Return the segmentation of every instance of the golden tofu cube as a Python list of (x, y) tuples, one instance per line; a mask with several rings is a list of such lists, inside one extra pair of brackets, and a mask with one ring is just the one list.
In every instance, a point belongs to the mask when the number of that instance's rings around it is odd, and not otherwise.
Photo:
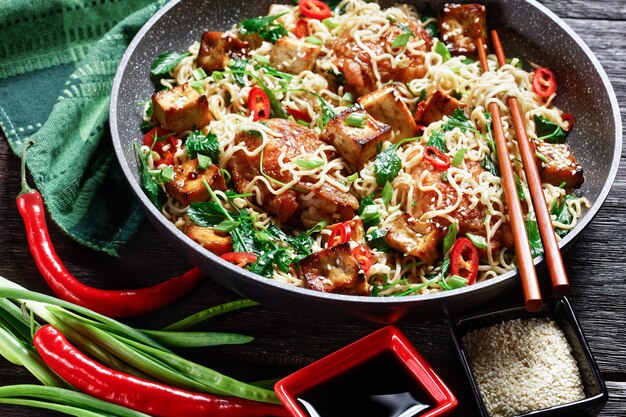
[(199, 93), (187, 83), (165, 90), (155, 93), (152, 98), (153, 118), (164, 128), (179, 133), (187, 130), (191, 130), (203, 127), (210, 122), (210, 115), (207, 97)]
[[(359, 105), (347, 109), (333, 117), (327, 124), (322, 133), (320, 138), (324, 141), (335, 146), (338, 152), (353, 170), (357, 171), (361, 169), (365, 163), (375, 156), (378, 152), (378, 146), (387, 141), (391, 141), (393, 137), (391, 126), (378, 121), (366, 113), (364, 109)], [(358, 115), (365, 118), (365, 122), (363, 127), (351, 126), (345, 123), (351, 115)]]
[(456, 108), (465, 107), (458, 100), (445, 93), (436, 90), (434, 94), (427, 100), (421, 119), (417, 121), (427, 126), (432, 123), (442, 120), (444, 116), (450, 116)]
[(221, 71), (225, 69), (230, 59), (244, 56), (248, 45), (230, 33), (220, 32), (204, 32), (202, 36), (200, 47), (197, 60), (198, 64), (207, 72), (217, 71)]
[(195, 202), (201, 202), (208, 201), (210, 197), (209, 191), (203, 182), (203, 178), (207, 182), (212, 189), (226, 191), (226, 186), (225, 181), (220, 172), (219, 167), (213, 164), (203, 170), (198, 169), (198, 159), (196, 158), (187, 161), (182, 164), (175, 167), (173, 180), (165, 184), (168, 193), (185, 206)]
[(233, 251), (231, 237), (227, 234), (219, 234), (211, 227), (205, 227), (194, 225), (190, 225), (185, 229), (185, 234), (201, 246), (217, 255), (222, 255)]
[(308, 256), (299, 262), (299, 275), (305, 282), (308, 288), (318, 291), (355, 295), (371, 295), (371, 290), (350, 248), (350, 243), (343, 243)]
[(578, 188), (584, 183), (583, 168), (578, 163), (571, 150), (570, 146), (566, 144), (554, 144), (543, 141), (534, 140), (534, 142), (540, 176), (542, 182), (551, 184), (557, 187), (564, 183), (566, 188)]
[(477, 38), (481, 38), (484, 45), (487, 45), (486, 8), (483, 4), (446, 4), (439, 18), (439, 28), (441, 38), (450, 52), (454, 55), (476, 56), (478, 52), (475, 45)]
[(321, 50), (320, 46), (312, 44), (285, 36), (278, 40), (270, 52), (270, 64), (277, 69), (281, 71), (296, 75), (304, 71), (313, 69), (317, 58)]
[(441, 241), (443, 237), (443, 231), (439, 228), (429, 223), (419, 221), (409, 215), (409, 214), (405, 213), (393, 222), (384, 238), (386, 242), (391, 248), (415, 257), (427, 264), (432, 265), (439, 257), (439, 249)]
[(402, 139), (414, 137), (418, 135), (418, 129), (414, 119), (407, 105), (402, 100), (401, 93), (394, 87), (390, 86), (373, 92), (359, 98), (358, 103), (362, 105), (366, 112), (380, 122), (390, 125), (394, 134), (393, 143)]

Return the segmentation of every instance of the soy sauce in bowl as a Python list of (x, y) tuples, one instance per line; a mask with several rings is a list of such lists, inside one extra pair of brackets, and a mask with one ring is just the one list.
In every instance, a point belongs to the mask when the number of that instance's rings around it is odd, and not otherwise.
[(431, 400), (418, 385), (413, 377), (390, 351), (383, 352), (351, 369), (299, 394), (297, 400), (308, 413), (310, 417), (344, 417), (348, 415), (363, 417), (405, 417), (418, 416), (431, 407)]

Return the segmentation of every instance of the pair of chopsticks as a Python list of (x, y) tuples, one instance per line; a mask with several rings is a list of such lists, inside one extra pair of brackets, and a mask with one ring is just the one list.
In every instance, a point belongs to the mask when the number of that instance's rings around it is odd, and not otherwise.
[[(509, 214), (515, 245), (525, 301), (526, 309), (531, 312), (540, 310), (543, 304), (525, 225), (525, 219), (522, 211), (507, 144), (502, 125), (500, 110), (496, 102), (491, 102), (488, 107), (492, 114), (493, 128), (505, 193), (509, 210)], [(513, 120), (518, 143), (536, 217), (538, 224), (553, 288), (553, 295), (557, 297), (569, 294), (569, 283), (544, 196), (540, 178), (526, 130), (519, 103), (516, 97), (510, 96), (507, 101)], [(506, 58), (497, 31), (491, 30), (491, 36), (499, 66), (506, 65)], [(483, 73), (489, 71), (484, 43), (480, 37), (475, 40), (479, 56), (480, 64)]]

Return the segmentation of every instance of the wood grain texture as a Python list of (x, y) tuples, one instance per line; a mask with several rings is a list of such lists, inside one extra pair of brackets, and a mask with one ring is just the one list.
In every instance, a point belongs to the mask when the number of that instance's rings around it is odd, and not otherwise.
[[(626, 259), (626, 151), (624, 149), (616, 182), (605, 204), (594, 220), (564, 257), (572, 285), (570, 298), (594, 354), (606, 379), (611, 397), (601, 417), (622, 417), (626, 415), (626, 334), (623, 323), (626, 313), (626, 279), (623, 272)], [(305, 365), (375, 330), (379, 326), (368, 324), (341, 324), (320, 322), (275, 311), (265, 307), (254, 307), (213, 321), (201, 327), (205, 329), (237, 332), (254, 336), (256, 340), (249, 345), (223, 348), (181, 350), (185, 356), (241, 378), (252, 380), (279, 377)], [(78, 245), (52, 225), (51, 236), (59, 254), (70, 270), (87, 283), (105, 288), (119, 288), (149, 285), (181, 272), (188, 267), (146, 221), (117, 261)], [(622, 107), (622, 115), (626, 116), (626, 78), (624, 68), (626, 61), (626, 2), (619, 0), (597, 2), (544, 0), (544, 4), (563, 17), (586, 42), (602, 63), (613, 84)], [(19, 190), (19, 160), (11, 153), (5, 140), (0, 140), (0, 274), (34, 290), (49, 293), (28, 252), (21, 222), (13, 199)], [(461, 417), (478, 416), (468, 386), (452, 345), (445, 320), (431, 320), (401, 323), (400, 327), (452, 389), (459, 398), (460, 404), (452, 416)], [(156, 328), (211, 305), (234, 299), (238, 296), (208, 280), (196, 294), (157, 314), (129, 321), (130, 324)], [(28, 372), (0, 359), (0, 385), (35, 382)], [(0, 405), (0, 415), (49, 416), (50, 412)]]

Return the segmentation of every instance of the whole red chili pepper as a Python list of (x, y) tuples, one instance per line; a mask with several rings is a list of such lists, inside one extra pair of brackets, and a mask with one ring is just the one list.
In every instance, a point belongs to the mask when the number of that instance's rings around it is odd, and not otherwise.
[[(84, 285), (69, 273), (57, 255), (49, 237), (45, 216), (45, 211), (42, 197), (38, 191), (29, 187), (25, 177), (25, 159), (23, 154), (22, 160), (22, 191), (16, 200), (18, 208), (24, 222), (29, 247), (38, 268), (44, 279), (55, 295), (64, 300), (83, 306), (106, 316), (119, 318), (133, 316), (151, 312), (170, 304), (195, 288), (203, 278), (203, 273), (195, 268), (180, 276), (168, 280), (160, 284), (146, 288), (127, 290), (103, 290)], [(24, 147), (24, 154), (31, 142), (25, 142)]]
[(97, 398), (158, 417), (205, 417), (209, 416), (216, 417), (287, 417), (291, 415), (281, 406), (232, 397), (222, 397), (201, 393), (194, 393), (143, 379), (108, 368), (92, 360), (69, 343), (62, 333), (50, 325), (45, 325), (36, 332), (33, 343), (44, 362), (63, 379), (80, 391)]

